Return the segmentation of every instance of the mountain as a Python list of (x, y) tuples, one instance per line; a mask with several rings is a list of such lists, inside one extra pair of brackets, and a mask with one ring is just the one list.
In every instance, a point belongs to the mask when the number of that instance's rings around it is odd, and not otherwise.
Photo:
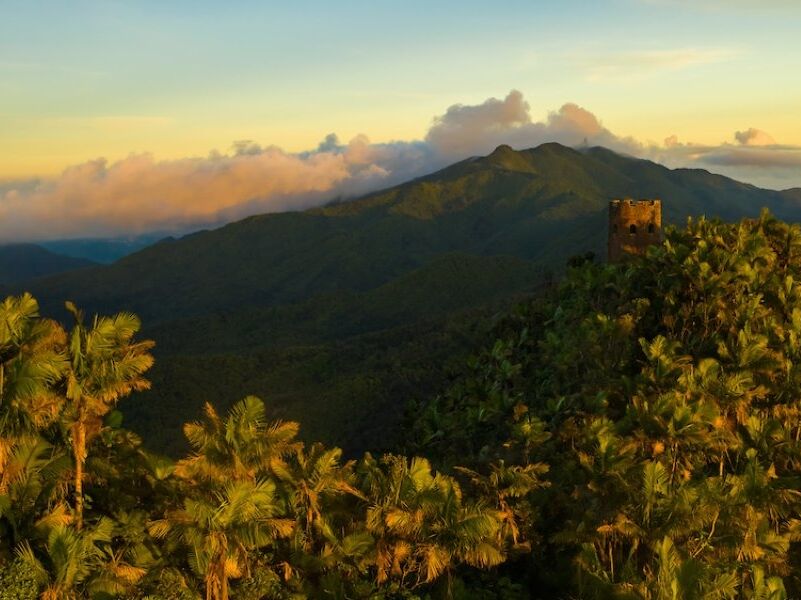
[(56, 253), (77, 258), (84, 258), (98, 263), (109, 264), (123, 257), (133, 253), (169, 236), (165, 233), (150, 233), (131, 237), (103, 238), (85, 238), (40, 242), (41, 246)]
[(353, 200), (302, 212), (255, 216), (214, 230), (161, 241), (108, 265), (38, 279), (24, 286), (40, 298), (45, 314), (59, 315), (65, 298), (92, 312), (134, 311), (144, 319), (145, 333), (157, 341), (154, 390), (123, 405), (132, 426), (170, 450), (179, 441), (178, 425), (195, 413), (196, 404), (209, 399), (224, 409), (245, 393), (261, 394), (281, 416), (302, 420), (307, 435), (351, 449), (390, 443), (407, 401), (434, 393), (447, 374), (447, 358), (465, 354), (480, 334), (475, 323), (520, 296), (538, 290), (574, 254), (590, 251), (604, 257), (608, 200), (615, 198), (662, 198), (664, 222), (682, 223), (687, 216), (705, 214), (729, 220), (757, 214), (765, 206), (784, 220), (801, 221), (801, 195), (797, 189), (780, 192), (761, 189), (701, 170), (673, 169), (597, 147), (579, 151), (552, 143), (519, 152), (502, 145), (489, 155), (466, 160), (424, 177)]
[(27, 280), (44, 276), (89, 267), (95, 265), (92, 261), (65, 256), (55, 253), (35, 244), (11, 244), (0, 246), (0, 284), (14, 285)]
[(256, 216), (213, 230), (157, 243), (105, 267), (51, 277), (33, 288), (44, 300), (70, 298), (92, 309), (107, 311), (125, 308), (135, 311), (150, 323), (244, 307), (274, 306), (300, 301), (321, 293), (369, 290), (419, 267), (434, 257), (453, 251), (477, 255), (512, 255), (544, 265), (557, 265), (579, 250), (603, 250), (606, 233), (606, 202), (615, 197), (662, 197), (666, 221), (681, 222), (689, 215), (708, 214), (730, 219), (757, 213), (765, 205), (781, 218), (792, 220), (801, 216), (801, 203), (794, 193), (764, 190), (700, 170), (671, 170), (652, 162), (625, 157), (599, 147), (580, 152), (557, 144), (547, 144), (519, 152), (503, 145), (488, 156), (466, 160), (431, 175), (356, 200), (307, 211)]

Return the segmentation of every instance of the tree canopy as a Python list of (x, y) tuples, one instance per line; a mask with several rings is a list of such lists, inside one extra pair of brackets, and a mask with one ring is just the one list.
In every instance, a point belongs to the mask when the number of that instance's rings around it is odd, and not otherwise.
[(9, 297), (0, 306), (0, 598), (207, 598), (630, 598), (635, 599), (788, 598), (801, 590), (798, 572), (801, 516), (801, 228), (765, 215), (733, 224), (700, 219), (666, 232), (665, 242), (620, 265), (575, 260), (561, 283), (498, 319), (488, 348), (470, 359), (440, 396), (410, 403), (405, 453), (344, 459), (341, 450), (298, 441), (299, 424), (273, 419), (263, 400), (248, 396), (222, 416), (208, 403), (200, 420), (184, 427), (192, 451), (177, 463), (149, 452), (138, 437), (124, 429), (115, 402), (143, 386), (152, 361), (149, 342), (136, 339), (139, 320), (125, 313), (85, 323), (78, 309), (71, 330), (40, 316), (32, 296)]

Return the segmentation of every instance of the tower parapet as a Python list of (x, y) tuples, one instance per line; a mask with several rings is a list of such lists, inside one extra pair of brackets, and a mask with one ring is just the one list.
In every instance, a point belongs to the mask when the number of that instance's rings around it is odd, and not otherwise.
[(629, 254), (644, 254), (648, 246), (660, 243), (662, 238), (661, 215), (661, 200), (639, 200), (625, 199), (623, 200), (612, 200), (609, 204), (608, 239), (608, 262), (618, 262), (622, 260)]

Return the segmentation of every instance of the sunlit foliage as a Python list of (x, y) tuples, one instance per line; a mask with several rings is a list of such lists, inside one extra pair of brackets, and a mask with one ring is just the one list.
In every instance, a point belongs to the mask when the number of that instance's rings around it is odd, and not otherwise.
[(263, 400), (247, 396), (223, 416), (209, 403), (199, 421), (184, 426), (191, 452), (176, 463), (148, 452), (138, 437), (124, 429), (115, 402), (147, 384), (151, 343), (138, 340), (139, 319), (126, 313), (85, 321), (71, 305), (75, 322), (69, 331), (39, 315), (36, 301), (26, 294), (0, 303), (0, 598), (78, 599), (445, 598), (763, 598), (776, 600), (798, 594), (798, 547), (801, 525), (801, 229), (765, 216), (733, 225), (700, 220), (668, 233), (664, 244), (620, 266), (575, 261), (561, 285), (498, 322), (495, 342), (471, 361), (443, 394), (415, 411), (408, 442), (421, 456), (388, 455), (347, 460), (339, 449), (299, 441), (299, 424), (273, 419)]
[(703, 598), (712, 597), (784, 597), (785, 590), (795, 586), (793, 548), (801, 533), (801, 418), (801, 230), (764, 215), (732, 225), (702, 219), (690, 222), (686, 229), (669, 231), (665, 243), (622, 266), (581, 264), (572, 269), (553, 296), (523, 308), (499, 327), (500, 338), (491, 349), (471, 363), (468, 373), (430, 407), (417, 426), (421, 446), (446, 461), (459, 460), (479, 465), (500, 456), (522, 465), (534, 459), (549, 464), (548, 488), (529, 499), (544, 518), (531, 533), (545, 540), (543, 564), (562, 565), (556, 572), (535, 566), (541, 584), (563, 589), (567, 580), (579, 597)]

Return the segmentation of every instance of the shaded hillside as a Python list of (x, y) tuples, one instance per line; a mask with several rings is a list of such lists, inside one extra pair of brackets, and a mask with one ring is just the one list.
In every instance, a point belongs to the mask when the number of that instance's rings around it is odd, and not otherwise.
[(70, 271), (95, 265), (92, 261), (61, 255), (34, 244), (14, 244), (0, 246), (0, 284), (16, 284), (26, 280), (62, 272)]
[[(449, 364), (458, 363), (484, 341), (481, 332), (487, 329), (486, 319), (524, 293), (531, 293), (542, 280), (542, 273), (532, 264), (517, 258), (447, 255), (368, 292), (340, 292), (321, 295), (301, 303), (198, 317), (171, 322), (145, 330), (143, 334), (158, 340), (152, 390), (122, 404), (128, 424), (144, 433), (155, 445), (176, 455), (185, 450), (185, 440), (176, 434), (186, 417), (208, 400), (226, 410), (246, 393), (266, 397), (275, 413), (289, 418), (304, 416), (304, 437), (342, 443), (348, 453), (357, 454), (367, 449), (390, 450), (398, 440), (397, 426), (410, 399), (423, 399), (436, 393), (446, 379)], [(158, 430), (147, 425), (158, 422)]]
[(67, 256), (87, 259), (97, 263), (109, 264), (119, 259), (142, 249), (168, 236), (167, 234), (157, 233), (152, 233), (129, 237), (105, 238), (85, 238), (64, 240), (42, 241), (40, 245), (51, 251)]
[(573, 255), (590, 251), (604, 257), (608, 199), (661, 197), (667, 222), (681, 223), (689, 215), (707, 214), (732, 219), (758, 214), (763, 206), (785, 220), (801, 220), (801, 191), (767, 191), (700, 170), (669, 169), (649, 161), (622, 156), (600, 147), (579, 151), (556, 144), (520, 151), (502, 145), (488, 156), (469, 159), (422, 178), (354, 200), (303, 212), (261, 215), (176, 240), (166, 239), (109, 265), (48, 277), (25, 285), (40, 299), (46, 314), (60, 315), (64, 299), (72, 299), (89, 312), (134, 311), (142, 317), (146, 334), (157, 341), (156, 391), (125, 403), (130, 425), (165, 448), (181, 437), (176, 428), (194, 413), (196, 399), (211, 400), (222, 409), (248, 391), (261, 394), (288, 418), (303, 420), (310, 436), (353, 449), (386, 445), (407, 401), (432, 393), (447, 376), (444, 358), (466, 352), (469, 344), (461, 333), (476, 315), (485, 315), (540, 286)]
[(195, 348), (201, 355), (246, 351), (258, 346), (281, 347), (322, 343), (417, 322), (421, 319), (431, 320), (443, 318), (462, 309), (490, 305), (518, 293), (533, 292), (543, 279), (543, 273), (531, 263), (514, 257), (482, 257), (466, 255), (450, 254), (434, 259), (423, 267), (366, 292), (343, 291), (321, 294), (302, 302), (278, 306), (243, 309), (234, 314), (216, 313), (173, 321), (144, 329), (144, 334), (160, 341), (157, 352), (159, 356), (184, 353), (187, 348)]
[(153, 390), (138, 394), (120, 404), (127, 426), (143, 435), (152, 447), (176, 457), (187, 450), (186, 440), (181, 433), (181, 425), (200, 411), (204, 402), (209, 401), (222, 410), (227, 410), (246, 394), (255, 394), (265, 399), (273, 416), (288, 419), (303, 419), (302, 437), (307, 440), (339, 441), (349, 457), (369, 449), (378, 453), (396, 448), (403, 440), (402, 422), (410, 401), (422, 401), (437, 394), (460, 364), (485, 343), (493, 309), (480, 310), (464, 311), (446, 318), (419, 321), (389, 329), (326, 342), (287, 346), (255, 345), (246, 350), (215, 353), (213, 344), (202, 354), (156, 354), (156, 364), (150, 374)]

